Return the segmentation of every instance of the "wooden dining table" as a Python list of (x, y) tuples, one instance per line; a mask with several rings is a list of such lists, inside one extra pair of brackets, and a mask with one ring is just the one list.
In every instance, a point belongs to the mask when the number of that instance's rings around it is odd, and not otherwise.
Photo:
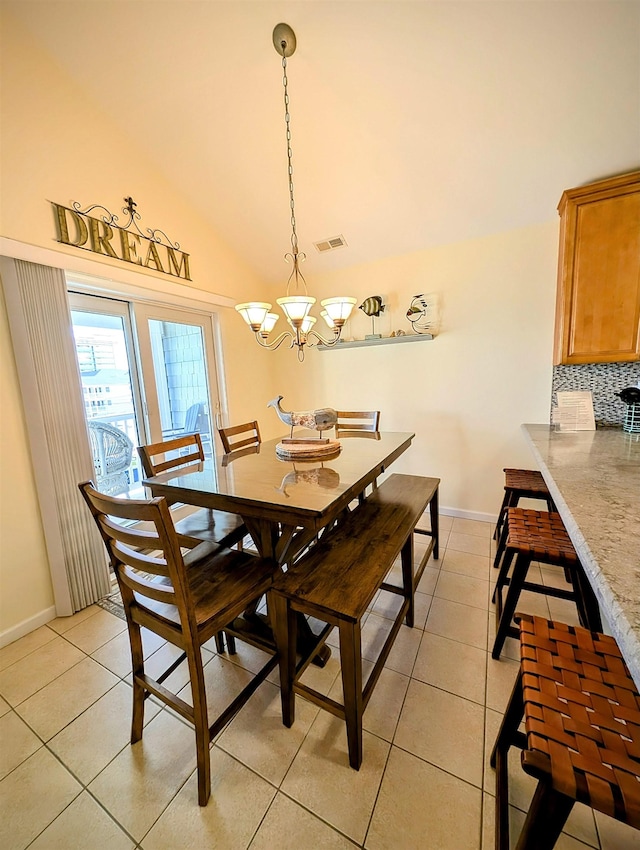
[[(142, 483), (156, 496), (165, 496), (169, 502), (233, 512), (241, 516), (260, 556), (273, 559), (282, 566), (293, 561), (299, 553), (314, 542), (323, 529), (333, 524), (354, 500), (359, 499), (381, 474), (410, 447), (415, 434), (409, 432), (356, 432), (348, 436), (341, 436), (339, 451), (335, 456), (313, 460), (282, 460), (275, 451), (282, 438), (263, 442), (253, 449), (209, 459), (185, 468), (144, 479)], [(254, 640), (261, 632), (266, 644), (273, 643), (267, 622), (250, 611), (240, 629), (251, 630)], [(313, 642), (306, 620), (299, 631), (300, 641)], [(322, 666), (330, 653), (326, 646), (317, 662)], [(310, 436), (308, 432), (296, 436)]]
[(260, 556), (274, 559), (281, 565), (290, 561), (314, 540), (319, 531), (331, 523), (410, 447), (415, 434), (408, 432), (363, 432), (356, 436), (341, 437), (339, 453), (329, 458), (313, 460), (282, 460), (275, 451), (282, 438), (262, 442), (252, 451), (239, 451), (236, 456), (224, 455), (192, 466), (144, 479), (142, 483), (156, 496), (165, 496), (170, 503), (181, 502), (188, 505), (232, 512), (241, 515)]

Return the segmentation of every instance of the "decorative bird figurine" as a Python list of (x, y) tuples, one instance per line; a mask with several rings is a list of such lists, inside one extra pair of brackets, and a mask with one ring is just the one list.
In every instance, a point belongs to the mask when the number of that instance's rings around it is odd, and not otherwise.
[(284, 396), (280, 395), (268, 402), (267, 407), (273, 407), (281, 421), (290, 426), (292, 438), (294, 426), (300, 426), (318, 431), (320, 440), (322, 431), (333, 428), (337, 421), (337, 411), (331, 408), (326, 408), (309, 411), (297, 412), (285, 412), (279, 405)]

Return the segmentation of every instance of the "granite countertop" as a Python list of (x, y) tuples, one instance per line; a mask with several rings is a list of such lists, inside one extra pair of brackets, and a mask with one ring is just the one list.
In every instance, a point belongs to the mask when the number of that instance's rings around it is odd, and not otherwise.
[(548, 425), (522, 425), (523, 429), (606, 618), (623, 654), (636, 684), (640, 690), (640, 435), (609, 428), (594, 431), (558, 432)]

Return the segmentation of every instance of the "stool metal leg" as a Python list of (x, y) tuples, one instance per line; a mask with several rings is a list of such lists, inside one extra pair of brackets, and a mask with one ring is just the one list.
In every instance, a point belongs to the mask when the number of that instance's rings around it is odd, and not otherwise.
[(496, 771), (496, 786), (495, 845), (496, 850), (509, 850), (508, 779), (508, 752), (518, 733), (518, 728), (522, 719), (524, 711), (522, 684), (522, 674), (519, 673), (513, 688), (509, 703), (491, 754), (490, 764)]
[(524, 825), (516, 846), (516, 850), (553, 850), (575, 802), (573, 798), (568, 797), (554, 790), (548, 781), (540, 780), (535, 791)]
[(495, 587), (498, 591), (496, 598), (496, 636), (491, 656), (495, 659), (499, 659), (506, 638), (512, 630), (511, 622), (516, 609), (517, 604), (531, 561), (530, 555), (523, 553), (518, 553), (509, 585), (505, 601), (502, 607), (502, 588)]

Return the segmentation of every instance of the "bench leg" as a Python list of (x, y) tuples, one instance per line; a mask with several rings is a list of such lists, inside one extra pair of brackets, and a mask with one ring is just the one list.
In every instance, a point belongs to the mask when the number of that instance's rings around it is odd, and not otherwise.
[(403, 597), (408, 600), (409, 604), (405, 619), (406, 626), (413, 628), (414, 624), (414, 608), (415, 590), (414, 567), (413, 563), (414, 559), (414, 538), (412, 532), (407, 540), (401, 551), (401, 557), (403, 584)]
[(270, 598), (270, 612), (274, 628), (274, 634), (278, 655), (280, 679), (281, 700), (283, 724), (289, 728), (293, 725), (295, 718), (295, 695), (293, 686), (296, 670), (297, 615), (291, 608), (289, 599), (271, 591)]
[(362, 669), (360, 623), (339, 622), (341, 667), (345, 717), (346, 724), (350, 766), (359, 771), (363, 757), (362, 734), (363, 701), (362, 696)]

